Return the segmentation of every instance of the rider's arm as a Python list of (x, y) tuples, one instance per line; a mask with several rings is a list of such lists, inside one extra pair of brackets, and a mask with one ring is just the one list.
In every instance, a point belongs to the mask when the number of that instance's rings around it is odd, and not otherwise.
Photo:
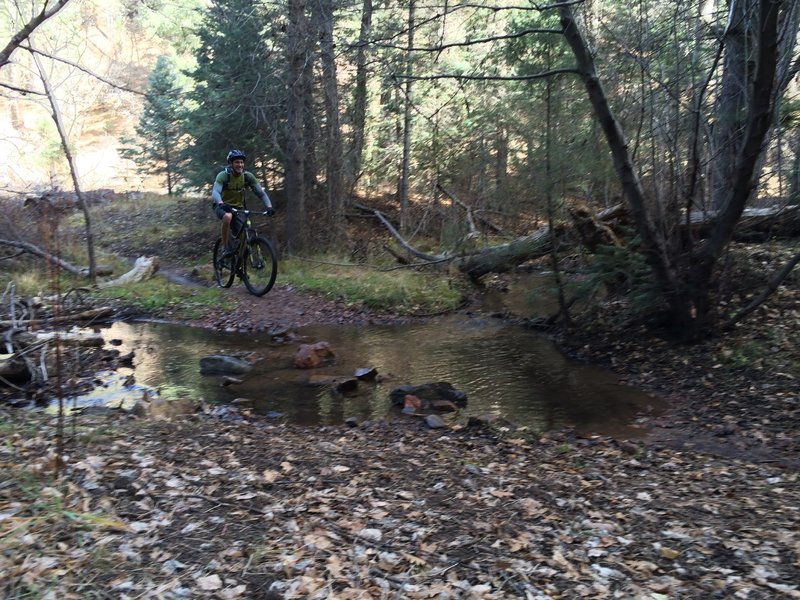
[(266, 208), (272, 208), (272, 204), (270, 199), (266, 192), (266, 191), (257, 184), (252, 189), (255, 194), (261, 199), (264, 204)]
[(223, 170), (216, 176), (215, 181), (213, 185), (211, 194), (213, 205), (223, 204), (223, 200), (221, 195), (224, 185), (227, 181), (228, 176), (227, 172)]
[(249, 175), (247, 182), (254, 194), (260, 198), (264, 204), (266, 208), (272, 208), (272, 204), (270, 199), (266, 192), (260, 185), (254, 175), (250, 174)]
[(222, 184), (216, 180), (213, 186), (211, 194), (212, 201), (214, 205), (221, 204), (223, 203), (222, 196), (221, 198)]

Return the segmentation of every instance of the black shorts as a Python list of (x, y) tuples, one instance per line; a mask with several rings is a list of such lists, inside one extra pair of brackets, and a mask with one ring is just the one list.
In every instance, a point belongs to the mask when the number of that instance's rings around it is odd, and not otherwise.
[[(238, 236), (245, 222), (245, 216), (241, 213), (232, 213), (231, 232), (234, 236)], [(213, 208), (216, 215), (220, 220), (222, 220), (227, 211), (223, 209), (221, 204), (214, 203)]]

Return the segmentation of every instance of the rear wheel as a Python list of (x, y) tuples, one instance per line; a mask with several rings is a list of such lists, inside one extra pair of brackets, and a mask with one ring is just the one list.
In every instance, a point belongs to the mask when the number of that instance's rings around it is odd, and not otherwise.
[(234, 257), (222, 259), (224, 248), (221, 238), (218, 238), (214, 246), (213, 253), (213, 258), (214, 276), (217, 283), (220, 287), (228, 288), (233, 284), (235, 273), (231, 265)]
[(270, 242), (262, 236), (258, 236), (248, 243), (241, 271), (241, 277), (248, 290), (256, 296), (263, 296), (273, 287), (277, 274), (277, 258)]

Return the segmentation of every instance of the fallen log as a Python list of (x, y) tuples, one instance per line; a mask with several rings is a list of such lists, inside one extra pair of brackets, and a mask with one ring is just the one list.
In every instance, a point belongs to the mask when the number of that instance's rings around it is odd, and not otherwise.
[(82, 312), (35, 319), (30, 319), (21, 321), (17, 320), (13, 321), (9, 320), (0, 321), (0, 327), (20, 326), (34, 324), (46, 324), (50, 325), (78, 321), (94, 321), (107, 318), (114, 314), (114, 309), (111, 307), (101, 307), (82, 311)]
[(98, 287), (105, 288), (141, 281), (148, 279), (154, 275), (159, 269), (160, 265), (158, 256), (146, 257), (148, 256), (142, 256), (136, 259), (136, 260), (133, 268), (119, 277), (112, 280), (98, 283)]
[[(381, 212), (356, 203), (355, 208), (375, 215), (386, 227), (392, 236), (408, 254), (425, 262), (417, 266), (450, 262), (461, 272), (476, 280), (491, 272), (506, 272), (525, 262), (543, 257), (551, 251), (554, 238), (562, 248), (571, 243), (569, 234), (574, 232), (584, 246), (593, 251), (600, 245), (619, 245), (624, 244), (612, 224), (627, 215), (627, 205), (618, 204), (594, 214), (586, 207), (570, 207), (569, 212), (573, 224), (559, 223), (551, 234), (549, 226), (541, 227), (532, 233), (509, 242), (467, 253), (445, 253), (438, 255), (427, 254), (416, 249), (402, 237)], [(792, 232), (797, 221), (797, 232), (800, 233), (800, 206), (787, 209), (747, 209), (737, 227), (738, 236), (745, 236), (754, 231), (773, 231)], [(714, 219), (712, 215), (691, 214), (689, 219), (691, 227), (699, 232)], [(776, 225), (778, 217), (784, 220), (781, 228)]]
[(64, 345), (86, 347), (101, 347), (105, 343), (102, 334), (90, 332), (28, 332), (18, 333), (15, 337), (21, 343), (30, 345), (56, 341)]
[[(545, 226), (530, 235), (522, 237), (507, 243), (487, 248), (474, 254), (457, 259), (454, 263), (459, 271), (469, 276), (471, 280), (476, 280), (491, 272), (506, 272), (526, 261), (545, 256), (552, 248), (552, 238), (549, 226)], [(563, 228), (557, 228), (556, 236), (563, 237)]]
[[(25, 242), (14, 240), (0, 239), (0, 245), (3, 245), (15, 248), (38, 257), (71, 273), (79, 276), (88, 277), (90, 269), (87, 267), (78, 267), (62, 259), (43, 250), (36, 245)], [(97, 275), (101, 275), (106, 276), (112, 274), (113, 270), (109, 265), (96, 266)]]
[(28, 371), (27, 367), (23, 361), (17, 358), (15, 354), (2, 354), (0, 357), (0, 378), (7, 379), (13, 381), (17, 381), (28, 376)]
[[(800, 236), (800, 204), (782, 207), (756, 208), (745, 208), (733, 232), (733, 239), (737, 241), (749, 241), (765, 239), (769, 237), (793, 237)], [(704, 237), (710, 230), (717, 215), (712, 212), (693, 211), (689, 214), (688, 225), (693, 233), (700, 237)]]

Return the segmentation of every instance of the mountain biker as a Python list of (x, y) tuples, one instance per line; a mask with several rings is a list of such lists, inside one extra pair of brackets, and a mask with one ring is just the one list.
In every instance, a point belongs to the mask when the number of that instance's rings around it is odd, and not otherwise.
[(237, 238), (245, 222), (245, 217), (240, 213), (233, 213), (232, 208), (245, 208), (245, 188), (250, 188), (256, 196), (260, 197), (266, 208), (266, 213), (271, 217), (275, 212), (270, 199), (266, 192), (259, 184), (255, 176), (250, 172), (244, 170), (246, 155), (240, 150), (233, 149), (227, 155), (228, 166), (216, 176), (211, 193), (213, 209), (217, 217), (222, 220), (221, 229), (222, 242), (225, 249), (222, 257), (227, 258), (234, 254), (238, 245)]

